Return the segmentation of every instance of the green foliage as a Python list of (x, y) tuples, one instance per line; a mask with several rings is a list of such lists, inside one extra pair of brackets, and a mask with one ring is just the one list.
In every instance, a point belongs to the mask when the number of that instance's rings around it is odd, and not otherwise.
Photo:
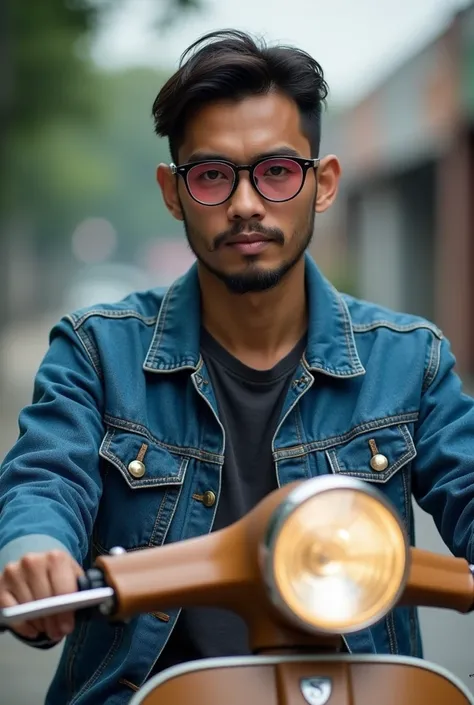
[[(0, 201), (3, 213), (26, 215), (33, 228), (34, 237), (52, 243), (66, 242), (74, 226), (84, 217), (97, 216), (108, 218), (117, 229), (123, 249), (129, 251), (138, 240), (176, 232), (179, 228), (166, 213), (155, 180), (155, 168), (159, 161), (168, 160), (167, 145), (153, 134), (151, 105), (166, 76), (148, 69), (139, 69), (116, 73), (99, 73), (88, 59), (88, 44), (95, 26), (123, 0), (8, 0), (6, 21), (0, 25), (8, 49), (0, 62), (0, 79), (4, 78), (0, 94)], [(195, 0), (162, 0), (157, 6), (157, 21), (174, 21), (177, 12), (193, 10), (200, 3)]]
[(25, 211), (31, 214), (38, 227), (38, 235), (56, 243), (66, 241), (77, 222), (87, 217), (96, 216), (107, 218), (117, 229), (122, 249), (129, 253), (134, 250), (139, 241), (162, 235), (168, 235), (182, 230), (167, 213), (163, 205), (155, 177), (156, 165), (162, 161), (169, 161), (167, 143), (154, 135), (151, 114), (151, 108), (154, 98), (166, 76), (148, 69), (136, 69), (124, 72), (98, 74), (92, 77), (97, 91), (98, 119), (93, 123), (62, 117), (52, 121), (28, 138), (24, 136), (16, 146), (11, 162), (10, 197)]
[(172, 24), (180, 17), (182, 13), (186, 13), (204, 10), (204, 0), (168, 0), (164, 9), (159, 15), (157, 19), (157, 25), (159, 30), (163, 30), (167, 28)]
[(96, 10), (86, 3), (68, 3), (63, 0), (20, 0), (7, 0), (7, 33), (6, 41), (9, 48), (8, 58), (10, 66), (12, 85), (10, 110), (12, 130), (21, 131), (38, 127), (52, 115), (65, 114), (81, 116), (89, 114), (92, 106), (87, 81), (83, 80), (87, 71), (87, 60), (80, 56), (78, 50), (78, 39), (87, 39), (95, 18)]
[(171, 218), (164, 207), (155, 176), (156, 166), (161, 162), (170, 162), (167, 142), (154, 135), (151, 108), (156, 95), (168, 76), (150, 69), (134, 69), (123, 72), (103, 75), (101, 95), (103, 111), (107, 110), (108, 119), (94, 133), (95, 151), (101, 150), (104, 161), (113, 164), (114, 182), (108, 193), (103, 195), (95, 206), (100, 209), (100, 216), (110, 219), (117, 229), (124, 248), (130, 251), (141, 241), (182, 231), (182, 226)]

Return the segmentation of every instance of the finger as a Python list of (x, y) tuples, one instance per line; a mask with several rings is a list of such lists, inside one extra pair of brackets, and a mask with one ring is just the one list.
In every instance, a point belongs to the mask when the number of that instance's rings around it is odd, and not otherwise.
[[(30, 599), (36, 600), (46, 598), (52, 596), (51, 586), (47, 570), (47, 565), (44, 556), (40, 554), (27, 554), (20, 562), (21, 569), (23, 576), (22, 586), (30, 592), (32, 597)], [(61, 634), (55, 632), (47, 617), (30, 621), (32, 626), (40, 633), (44, 633), (51, 639), (56, 641), (61, 639)]]
[(21, 563), (17, 562), (8, 564), (7, 564), (2, 575), (4, 584), (7, 591), (9, 591), (19, 605), (34, 600), (33, 594), (30, 588), (29, 583), (25, 578)]
[[(38, 630), (29, 622), (21, 622), (23, 623), (18, 623), (11, 626), (12, 631), (28, 639), (35, 639), (38, 635)], [(0, 603), (2, 607), (11, 607), (15, 606), (19, 603), (10, 592), (5, 590), (1, 592), (0, 599)]]
[[(48, 575), (51, 588), (51, 594), (56, 595), (69, 594), (77, 592), (77, 578), (83, 571), (76, 563), (71, 561), (67, 556), (65, 561), (63, 555), (59, 556), (52, 553), (48, 568)], [(73, 612), (58, 615), (50, 618), (51, 625), (57, 635), (66, 636), (74, 630), (75, 616)]]
[[(2, 581), (6, 588), (16, 601), (15, 604), (23, 604), (32, 601), (34, 597), (28, 583), (25, 579), (21, 562), (15, 562), (6, 565), (2, 574)], [(28, 621), (29, 629), (34, 630), (39, 634), (43, 630), (43, 626), (41, 620)], [(16, 627), (14, 631), (18, 631)]]

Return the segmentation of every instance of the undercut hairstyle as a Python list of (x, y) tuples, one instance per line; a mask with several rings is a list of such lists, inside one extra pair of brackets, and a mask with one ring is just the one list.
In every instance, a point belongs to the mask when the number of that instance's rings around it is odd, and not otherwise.
[(319, 156), (321, 133), (321, 113), (329, 91), (320, 64), (303, 50), (290, 46), (282, 45), (268, 46), (263, 39), (255, 38), (245, 32), (229, 29), (206, 34), (191, 45), (182, 55), (178, 69), (161, 89), (153, 105), (152, 113), (156, 135), (168, 138), (171, 155), (174, 162), (178, 164), (178, 151), (184, 140), (185, 129), (189, 120), (201, 107), (219, 100), (239, 101), (252, 96), (265, 95), (273, 92), (282, 94), (295, 102), (301, 115), (301, 130), (310, 142), (313, 159)]

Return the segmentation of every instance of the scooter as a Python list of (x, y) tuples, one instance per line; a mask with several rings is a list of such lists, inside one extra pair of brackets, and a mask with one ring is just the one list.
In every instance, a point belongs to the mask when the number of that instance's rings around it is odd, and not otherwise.
[(387, 705), (474, 705), (474, 697), (461, 682), (443, 669), (421, 659), (384, 655), (359, 655), (343, 652), (344, 636), (377, 623), (397, 604), (446, 608), (466, 613), (474, 609), (474, 568), (464, 560), (410, 548), (404, 525), (386, 498), (370, 484), (349, 477), (325, 476), (287, 485), (273, 492), (238, 523), (203, 537), (129, 553), (118, 548), (96, 560), (95, 566), (80, 579), (79, 591), (0, 610), (0, 626), (4, 631), (17, 622), (67, 611), (88, 609), (88, 619), (94, 611), (107, 619), (123, 621), (138, 613), (195, 605), (225, 607), (241, 615), (248, 624), (253, 656), (201, 660), (172, 667), (150, 679), (130, 700), (130, 705)]

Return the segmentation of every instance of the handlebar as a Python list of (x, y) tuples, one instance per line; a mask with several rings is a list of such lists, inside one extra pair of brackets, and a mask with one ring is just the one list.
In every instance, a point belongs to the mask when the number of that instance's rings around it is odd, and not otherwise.
[(102, 571), (94, 567), (78, 578), (78, 592), (50, 597), (34, 601), (0, 609), (0, 632), (10, 631), (12, 624), (72, 611), (78, 611), (78, 618), (88, 619), (97, 616), (108, 616), (113, 612), (115, 604), (115, 594), (113, 588), (106, 586)]

